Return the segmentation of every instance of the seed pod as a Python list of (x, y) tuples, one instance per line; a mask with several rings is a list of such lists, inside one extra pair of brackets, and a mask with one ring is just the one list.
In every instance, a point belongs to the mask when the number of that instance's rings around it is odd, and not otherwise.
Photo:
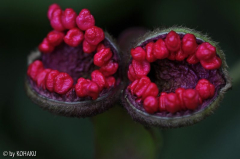
[[(25, 85), (26, 92), (33, 102), (37, 104), (44, 109), (56, 114), (73, 117), (86, 117), (95, 115), (103, 112), (113, 106), (115, 101), (117, 101), (123, 85), (122, 77), (120, 52), (113, 39), (107, 33), (101, 32), (101, 38), (97, 37), (93, 43), (97, 45), (84, 45), (84, 35), (87, 32), (81, 31), (77, 28), (73, 28), (69, 29), (67, 28), (66, 32), (62, 32), (64, 35), (64, 41), (59, 42), (52, 38), (54, 42), (54, 47), (41, 50), (44, 47), (39, 47), (39, 50), (31, 53), (28, 58), (28, 70)], [(100, 60), (103, 64), (102, 68), (95, 65), (94, 62), (94, 55), (101, 50), (102, 47), (110, 52), (111, 56), (106, 59)], [(43, 72), (44, 69), (52, 69), (47, 72)], [(97, 29), (102, 31), (100, 28)], [(97, 49), (99, 43), (99, 48)]]
[[(130, 49), (140, 48), (140, 47), (146, 51), (146, 60), (150, 62), (151, 67), (145, 76), (148, 76), (152, 82), (158, 86), (159, 92), (156, 98), (159, 106), (157, 111), (149, 111), (150, 106), (156, 105), (156, 102), (150, 104), (150, 99), (154, 99), (152, 97), (145, 101), (134, 93), (139, 81), (134, 75), (138, 74), (136, 67), (133, 72), (131, 69), (134, 62), (134, 57), (130, 58), (128, 64), (127, 69), (129, 79), (127, 80), (128, 86), (124, 89), (122, 97), (122, 103), (134, 120), (139, 122), (147, 126), (172, 127), (178, 127), (191, 125), (200, 121), (212, 114), (214, 110), (218, 107), (219, 103), (222, 99), (224, 94), (231, 86), (231, 81), (227, 71), (227, 66), (224, 53), (214, 41), (196, 31), (186, 28), (176, 27), (160, 30), (157, 29), (142, 36), (125, 54), (131, 54)], [(198, 81), (203, 80), (203, 79), (208, 82), (198, 84)], [(202, 43), (203, 45), (200, 50), (197, 50), (197, 46), (201, 45)], [(209, 94), (205, 95), (204, 93), (209, 91)], [(198, 51), (198, 55), (196, 56), (196, 51)], [(206, 58), (204, 54), (209, 55)], [(216, 52), (213, 51), (215, 47)], [(209, 47), (211, 50), (207, 50)]]

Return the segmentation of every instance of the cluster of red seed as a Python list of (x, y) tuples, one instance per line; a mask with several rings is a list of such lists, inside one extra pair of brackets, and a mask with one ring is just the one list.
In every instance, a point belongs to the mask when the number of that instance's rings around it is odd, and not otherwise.
[(142, 100), (143, 102), (143, 106), (146, 111), (147, 112), (151, 114), (160, 111), (160, 112), (165, 111), (172, 113), (174, 113), (181, 110), (188, 110), (186, 109), (192, 110), (196, 109), (198, 106), (202, 104), (202, 101), (213, 97), (215, 92), (215, 88), (213, 84), (211, 84), (208, 80), (204, 79), (199, 80), (195, 88), (196, 89), (189, 89), (179, 88), (174, 92), (176, 93), (170, 93), (162, 92), (159, 97), (157, 97), (159, 92), (156, 84), (151, 82), (149, 78), (146, 76), (144, 76), (139, 79), (135, 80), (133, 83), (128, 86), (129, 91), (134, 95), (137, 96), (137, 100)]
[(170, 31), (167, 35), (165, 39), (160, 39), (155, 42), (150, 42), (144, 47), (138, 47), (131, 49), (131, 54), (133, 58), (132, 62), (129, 66), (128, 75), (129, 80), (132, 81), (148, 74), (150, 70), (150, 63), (155, 61), (158, 59), (163, 59), (167, 58), (171, 60), (175, 60), (180, 61), (186, 60), (189, 64), (195, 64), (200, 62), (203, 67), (208, 70), (216, 69), (220, 68), (222, 62), (220, 58), (216, 54), (216, 48), (207, 42), (203, 42), (202, 44), (198, 45), (196, 41), (196, 37), (192, 34), (189, 33), (184, 35), (184, 36), (181, 40), (180, 36), (174, 31)]
[[(95, 26), (95, 21), (94, 17), (90, 13), (90, 11), (86, 9), (82, 9), (78, 16), (73, 9), (69, 8), (65, 9), (63, 12), (58, 4), (52, 4), (48, 10), (48, 17), (52, 26), (54, 30), (48, 33), (47, 37), (43, 41), (39, 46), (39, 50), (43, 53), (51, 53), (54, 49), (55, 46), (60, 45), (63, 41), (70, 46), (75, 47), (82, 43), (83, 47), (83, 51), (86, 53), (93, 53), (96, 49), (96, 53), (94, 56), (93, 62), (95, 65), (100, 67), (100, 69), (96, 70), (91, 73), (91, 80), (82, 78), (83, 77), (79, 78), (75, 86), (72, 77), (66, 73), (60, 73), (58, 70), (44, 69), (42, 62), (38, 60), (29, 65), (27, 73), (30, 78), (37, 83), (37, 86), (47, 90), (51, 92), (55, 92), (59, 94), (65, 94), (69, 91), (74, 88), (77, 96), (81, 97), (85, 97), (89, 96), (96, 100), (100, 93), (104, 88), (108, 88), (115, 85), (115, 79), (112, 75), (116, 73), (118, 68), (118, 63), (114, 62), (112, 59), (113, 54), (110, 48), (106, 48), (102, 42), (105, 37), (103, 30), (100, 28)], [(68, 30), (65, 35), (65, 30)]]
[(79, 78), (77, 83), (74, 87), (74, 83), (72, 78), (69, 74), (55, 70), (49, 69), (44, 69), (43, 63), (41, 61), (37, 60), (32, 63), (29, 66), (27, 71), (27, 75), (35, 82), (36, 82), (37, 86), (47, 90), (51, 92), (54, 92), (60, 94), (65, 94), (70, 91), (70, 90), (75, 89), (76, 93), (79, 97), (85, 97), (89, 96), (96, 100), (99, 95), (99, 94), (103, 89), (104, 88), (108, 88), (114, 85), (115, 85), (115, 78), (112, 76), (104, 77), (104, 75), (98, 70), (92, 71), (91, 76), (92, 80), (81, 78)]
[(171, 60), (175, 60), (180, 61), (186, 60), (189, 64), (195, 64), (200, 62), (203, 67), (208, 70), (216, 69), (220, 68), (221, 64), (221, 60), (216, 54), (216, 48), (209, 43), (208, 42), (204, 42), (198, 45), (196, 39), (196, 37), (192, 34), (185, 34), (181, 40), (180, 36), (174, 31), (170, 31), (167, 35), (165, 39), (159, 39), (155, 42), (150, 42), (143, 47), (138, 47), (131, 49), (131, 54), (133, 58), (132, 62), (129, 66), (128, 75), (129, 80), (133, 82), (128, 86), (129, 91), (134, 95), (137, 96), (137, 100), (143, 101), (143, 106), (147, 113), (154, 113), (158, 111), (166, 111), (172, 113), (182, 110), (188, 109), (193, 110), (197, 108), (201, 104), (203, 100), (213, 97), (215, 90), (215, 86), (205, 79), (200, 79), (195, 89), (189, 89), (179, 88), (173, 93), (168, 93), (162, 92), (158, 98), (159, 91), (156, 84), (151, 82), (147, 76), (150, 71), (150, 63), (155, 61), (158, 59), (163, 59), (167, 58)]
[(63, 11), (62, 10), (59, 5), (55, 4), (53, 4), (49, 7), (48, 12), (48, 16), (51, 25), (54, 30), (50, 32), (47, 36), (39, 46), (39, 50), (44, 53), (49, 53), (53, 51), (56, 46), (61, 44), (63, 41), (70, 46), (75, 47), (82, 43), (83, 43), (83, 51), (86, 53), (91, 53), (95, 51), (98, 45), (105, 37), (103, 30), (95, 25), (95, 20), (93, 16), (88, 9), (82, 9), (78, 16), (76, 13), (73, 9), (69, 8), (68, 8)]

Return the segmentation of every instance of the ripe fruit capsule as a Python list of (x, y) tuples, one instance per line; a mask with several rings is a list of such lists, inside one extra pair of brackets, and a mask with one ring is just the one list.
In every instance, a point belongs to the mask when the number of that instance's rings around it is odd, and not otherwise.
[(112, 53), (110, 49), (111, 48), (105, 48), (107, 49), (103, 49), (98, 52), (94, 55), (94, 59), (93, 61), (95, 65), (101, 67), (107, 64), (111, 58), (112, 57)]
[(56, 46), (62, 43), (64, 37), (64, 33), (62, 32), (57, 31), (53, 30), (54, 31), (49, 32), (47, 36), (47, 41), (48, 41), (50, 45), (55, 46)]
[(211, 84), (208, 80), (204, 79), (200, 79), (202, 80), (199, 80), (195, 88), (198, 92), (200, 96), (202, 99), (203, 100), (210, 98), (212, 98), (213, 97), (215, 92), (215, 88), (213, 84)]
[(27, 75), (32, 78), (35, 82), (36, 80), (36, 76), (37, 78), (38, 73), (44, 69), (43, 67), (43, 63), (39, 60), (37, 60), (35, 61), (28, 66)]
[(180, 49), (181, 43), (180, 36), (174, 31), (170, 31), (167, 36), (165, 40), (166, 45), (169, 51), (174, 51), (172, 52), (177, 51)]
[(160, 39), (156, 41), (153, 47), (153, 52), (154, 56), (158, 59), (163, 59), (168, 57), (169, 55), (169, 51), (166, 46), (165, 42), (161, 39)]
[(196, 57), (200, 60), (205, 60), (203, 61), (209, 60), (215, 57), (216, 55), (216, 48), (209, 43), (207, 42), (205, 42), (201, 44), (198, 48), (196, 52)]
[(94, 15), (91, 15), (89, 10), (87, 9), (82, 9), (78, 16), (76, 17), (76, 21), (77, 25), (79, 28), (80, 29), (84, 31), (95, 25), (95, 20), (93, 16)]
[(59, 71), (55, 70), (53, 70), (49, 72), (46, 77), (46, 81), (45, 79), (46, 83), (45, 84), (48, 91), (53, 92), (54, 86), (54, 82), (55, 78), (59, 73)]
[(146, 97), (143, 103), (143, 106), (146, 112), (149, 112), (147, 113), (152, 114), (158, 111), (158, 101), (156, 97), (152, 96), (148, 96), (147, 99)]
[(75, 28), (76, 26), (76, 19), (77, 15), (75, 11), (73, 9), (69, 8), (67, 8), (62, 14), (61, 21), (62, 19), (62, 23), (64, 27), (64, 28), (69, 29)]
[(55, 77), (54, 84), (54, 91), (59, 94), (64, 94), (66, 93), (72, 88), (73, 84), (73, 80), (71, 76), (69, 74), (65, 73), (60, 73)]
[(190, 55), (194, 54), (196, 50), (198, 45), (197, 45), (196, 41), (196, 37), (192, 34), (188, 33), (186, 34), (185, 34), (182, 40), (182, 49), (185, 54)]
[(139, 46), (140, 47), (138, 47), (131, 49), (131, 54), (133, 58), (134, 59), (138, 61), (141, 61), (145, 60), (146, 53), (144, 49), (143, 48)]
[(65, 43), (69, 45), (70, 46), (75, 47), (79, 45), (83, 40), (84, 39), (84, 35), (82, 31), (81, 31), (77, 28), (72, 28), (74, 29), (70, 29), (67, 33), (64, 38)]

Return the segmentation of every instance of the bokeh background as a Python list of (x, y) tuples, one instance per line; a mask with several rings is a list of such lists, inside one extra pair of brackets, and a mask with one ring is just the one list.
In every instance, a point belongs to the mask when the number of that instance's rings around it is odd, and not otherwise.
[[(96, 25), (101, 27), (117, 38), (122, 31), (130, 27), (141, 26), (151, 30), (158, 27), (169, 27), (175, 25), (179, 25), (189, 27), (208, 34), (213, 39), (218, 42), (225, 53), (231, 74), (233, 77), (233, 89), (226, 93), (225, 97), (216, 113), (196, 125), (178, 129), (162, 130), (163, 144), (162, 151), (159, 151), (159, 158), (168, 159), (193, 159), (215, 159), (213, 158), (224, 159), (228, 158), (235, 159), (240, 159), (240, 106), (239, 102), (240, 98), (240, 82), (238, 78), (240, 74), (240, 1), (209, 1), (205, 0), (197, 1), (176, 1), (163, 0), (159, 1), (149, 0), (123, 0), (119, 1), (107, 0), (58, 0), (43, 0), (39, 1), (27, 0), (1, 0), (0, 5), (0, 113), (0, 158), (4, 158), (2, 154), (3, 151), (11, 151), (30, 150), (37, 151), (37, 158), (45, 159), (56, 158), (62, 159), (66, 158), (73, 159), (77, 158), (86, 159), (94, 158), (95, 147), (94, 140), (94, 128), (89, 118), (82, 119), (61, 117), (42, 110), (28, 99), (24, 91), (24, 79), (27, 67), (27, 63), (26, 58), (30, 51), (34, 50), (51, 29), (49, 22), (46, 16), (48, 6), (53, 3), (58, 3), (63, 9), (68, 8), (73, 8), (77, 13), (83, 8), (88, 8), (92, 13), (96, 20)], [(111, 133), (111, 126), (108, 131)], [(104, 148), (104, 138), (102, 145)], [(111, 143), (115, 145), (119, 143)]]

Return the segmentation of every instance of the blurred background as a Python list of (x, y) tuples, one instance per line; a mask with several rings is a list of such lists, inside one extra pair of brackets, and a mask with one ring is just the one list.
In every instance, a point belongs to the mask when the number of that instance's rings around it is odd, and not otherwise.
[[(204, 159), (214, 159), (212, 158), (224, 159), (228, 158), (235, 159), (240, 159), (240, 106), (239, 102), (240, 86), (239, 78), (240, 72), (240, 1), (209, 1), (205, 0), (197, 1), (174, 1), (164, 0), (158, 1), (150, 0), (146, 1), (142, 0), (123, 0), (119, 1), (107, 0), (58, 0), (43, 0), (39, 1), (27, 0), (16, 1), (0, 0), (0, 7), (0, 86), (0, 158), (4, 158), (2, 154), (3, 151), (37, 151), (37, 158), (45, 159), (56, 158), (62, 159), (66, 158), (73, 159), (77, 158), (86, 159), (94, 158), (95, 147), (94, 140), (94, 128), (89, 118), (83, 119), (60, 117), (43, 110), (31, 102), (24, 92), (24, 79), (27, 67), (27, 55), (34, 50), (51, 29), (49, 22), (46, 15), (48, 6), (53, 3), (58, 3), (63, 9), (68, 8), (73, 8), (77, 13), (84, 8), (88, 8), (94, 16), (96, 20), (96, 25), (106, 30), (116, 38), (117, 38), (122, 31), (130, 27), (140, 26), (151, 30), (158, 27), (169, 27), (175, 25), (179, 25), (189, 27), (208, 34), (213, 40), (218, 41), (226, 56), (230, 71), (234, 81), (233, 85), (233, 89), (226, 93), (225, 97), (216, 113), (201, 122), (192, 126), (176, 129), (162, 130), (163, 146), (159, 154), (159, 158), (168, 159)], [(108, 131), (111, 133), (111, 126)], [(104, 148), (104, 138), (102, 145)]]

